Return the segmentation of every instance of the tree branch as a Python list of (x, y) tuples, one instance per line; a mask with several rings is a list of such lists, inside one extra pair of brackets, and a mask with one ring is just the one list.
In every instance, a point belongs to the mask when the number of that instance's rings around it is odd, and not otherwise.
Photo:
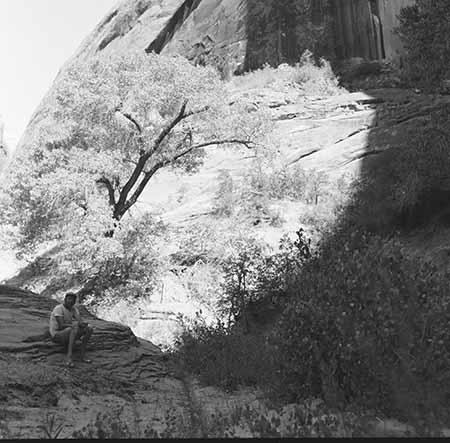
[(139, 133), (140, 135), (142, 132), (142, 128), (140, 124), (138, 123), (136, 119), (129, 114), (126, 114), (120, 111), (119, 111), (123, 116), (133, 124)]
[(116, 203), (115, 200), (115, 196), (114, 189), (112, 183), (105, 177), (103, 177), (97, 180), (98, 185), (99, 184), (101, 184), (105, 185), (108, 191), (109, 197), (109, 204), (113, 207), (115, 207)]
[(86, 213), (88, 209), (86, 204), (82, 203), (77, 203), (77, 204), (80, 208), (84, 210), (85, 214)]
[[(164, 166), (163, 162), (159, 162), (153, 166), (149, 171), (143, 171), (144, 177), (129, 200), (124, 204), (122, 210), (124, 214), (130, 207), (134, 205), (141, 194), (145, 188), (145, 187), (150, 179), (156, 172)], [(192, 134), (190, 131), (186, 136), (184, 140), (179, 143), (175, 151), (179, 149), (186, 141), (186, 139), (192, 141)]]
[(146, 153), (148, 156), (148, 158), (157, 151), (159, 147), (165, 139), (176, 126), (183, 120), (192, 116), (205, 112), (211, 108), (208, 106), (187, 112), (185, 111), (189, 100), (185, 100), (178, 114), (173, 121), (168, 124), (162, 131), (158, 137), (153, 144), (151, 149), (149, 149)]
[[(150, 149), (142, 152), (130, 178), (124, 186), (120, 193), (119, 199), (115, 207), (115, 218), (120, 219), (129, 208), (134, 205), (152, 176), (161, 168), (173, 162), (192, 151), (196, 149), (213, 145), (232, 143), (244, 144), (247, 148), (251, 148), (251, 142), (243, 140), (219, 140), (192, 146), (187, 150), (165, 161), (156, 164), (149, 171), (145, 172), (145, 167), (147, 162), (158, 150), (165, 139), (178, 124), (183, 120), (189, 117), (210, 110), (209, 106), (186, 112), (188, 100), (185, 100), (175, 118), (169, 123), (163, 129), (152, 145)], [(128, 195), (139, 179), (142, 173), (144, 177), (137, 187), (132, 196), (128, 200)], [(180, 147), (187, 141), (185, 140), (178, 145)], [(189, 134), (189, 138), (192, 142), (192, 134)]]
[(167, 165), (176, 161), (180, 158), (184, 156), (197, 149), (215, 145), (234, 144), (240, 144), (245, 146), (246, 148), (251, 149), (254, 147), (254, 143), (250, 141), (245, 140), (233, 139), (228, 140), (215, 140), (198, 144), (191, 146), (187, 149), (171, 158), (164, 161), (161, 167), (167, 166)]
[(185, 113), (188, 101), (185, 100), (178, 114), (161, 132), (149, 150), (142, 153), (134, 170), (131, 176), (121, 191), (117, 204), (119, 211), (122, 211), (126, 204), (129, 193), (138, 180), (145, 167), (147, 160), (153, 155), (164, 140), (178, 123), (187, 117)]
[(146, 154), (149, 158), (157, 149), (164, 140), (169, 134), (183, 119), (187, 117), (187, 114), (185, 113), (188, 101), (189, 100), (185, 100), (178, 114), (162, 131), (158, 137), (154, 142), (152, 147)]
[(118, 112), (134, 125), (137, 130), (140, 133), (138, 134), (142, 134), (142, 128), (141, 126), (134, 117), (129, 114), (122, 112), (121, 107), (124, 105), (121, 103), (116, 107), (115, 111)]
[(122, 215), (132, 207), (137, 201), (137, 200), (144, 190), (149, 181), (154, 175), (161, 167), (157, 164), (144, 174), (144, 176), (142, 180), (137, 187), (135, 191), (128, 201), (125, 204), (122, 210)]
[[(123, 205), (122, 211), (122, 215), (137, 202), (137, 200), (142, 193), (149, 181), (158, 170), (174, 162), (193, 151), (197, 149), (214, 145), (220, 145), (233, 143), (236, 144), (241, 144), (251, 149), (253, 144), (251, 141), (235, 139), (228, 140), (215, 140), (194, 145), (193, 145), (181, 152), (163, 161), (161, 161), (156, 164), (148, 171), (144, 173), (144, 177), (129, 200)], [(184, 141), (177, 146), (179, 148), (186, 142)]]
[(185, 118), (187, 118), (193, 115), (196, 115), (201, 113), (204, 112), (208, 111), (210, 108), (210, 106), (205, 106), (205, 107), (197, 109), (198, 110), (193, 110), (187, 113), (185, 113)]

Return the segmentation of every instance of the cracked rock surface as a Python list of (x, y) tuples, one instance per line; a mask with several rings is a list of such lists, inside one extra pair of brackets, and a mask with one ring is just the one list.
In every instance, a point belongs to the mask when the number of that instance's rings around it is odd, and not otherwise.
[(7, 286), (0, 286), (0, 438), (42, 438), (48, 436), (45, 432), (55, 433), (62, 424), (60, 437), (102, 437), (107, 438), (125, 436), (141, 437), (166, 435), (191, 436), (191, 419), (188, 401), (182, 381), (174, 377), (167, 368), (164, 356), (158, 348), (148, 341), (137, 339), (128, 327), (98, 319), (81, 308), (81, 314), (95, 329), (88, 350), (89, 357), (93, 362), (88, 364), (77, 361), (77, 348), (75, 352), (75, 368), (67, 368), (64, 364), (65, 355), (62, 346), (52, 343), (47, 334), (49, 314), (57, 302), (30, 292)]

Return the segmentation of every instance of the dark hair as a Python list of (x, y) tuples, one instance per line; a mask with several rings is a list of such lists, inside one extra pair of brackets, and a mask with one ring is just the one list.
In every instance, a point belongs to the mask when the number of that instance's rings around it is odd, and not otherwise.
[(68, 298), (73, 298), (75, 301), (77, 296), (75, 293), (70, 293), (70, 292), (66, 294), (65, 297), (65, 301)]

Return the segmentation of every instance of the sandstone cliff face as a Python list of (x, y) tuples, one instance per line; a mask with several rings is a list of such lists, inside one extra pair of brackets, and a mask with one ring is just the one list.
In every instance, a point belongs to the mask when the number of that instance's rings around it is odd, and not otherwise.
[(126, 0), (113, 9), (86, 39), (69, 63), (87, 59), (98, 52), (108, 53), (141, 50), (148, 52), (181, 54), (196, 63), (217, 65), (225, 74), (256, 68), (268, 63), (276, 65), (285, 61), (290, 62), (298, 61), (302, 51), (307, 48), (324, 52), (323, 42), (319, 42), (329, 12), (325, 0), (318, 0), (312, 7), (309, 1), (276, 0), (171, 0), (167, 1), (153, 0)]
[(107, 53), (140, 50), (144, 50), (157, 39), (162, 30), (167, 26), (186, 1), (182, 0), (124, 0), (111, 10), (84, 41), (75, 55), (69, 62), (88, 59), (100, 51)]
[(362, 57), (368, 59), (391, 58), (396, 56), (401, 44), (393, 31), (398, 22), (397, 15), (402, 7), (412, 4), (415, 0), (400, 0), (393, 5), (385, 0), (317, 0), (313, 2), (305, 0), (125, 0), (115, 7), (85, 40), (70, 62), (87, 59), (98, 52), (112, 53), (139, 50), (181, 54), (196, 63), (214, 64), (226, 75), (260, 67), (266, 63), (277, 65), (284, 62), (296, 62), (305, 49), (333, 58)]
[[(258, 68), (267, 63), (276, 66), (283, 62), (296, 63), (305, 49), (309, 49), (318, 55), (341, 59), (351, 57), (375, 59), (385, 56), (392, 59), (402, 47), (393, 32), (400, 6), (412, 4), (415, 0), (400, 0), (395, 7), (383, 0), (319, 0), (312, 2), (307, 0), (123, 0), (113, 8), (84, 41), (78, 50), (62, 69), (63, 72), (70, 65), (90, 58), (100, 52), (107, 54), (115, 52), (124, 53), (137, 50), (151, 52), (181, 54), (197, 64), (212, 64), (220, 70), (226, 79), (232, 74)], [(51, 89), (36, 111), (19, 145), (19, 149), (32, 141), (34, 130), (45, 116), (47, 107), (51, 105)], [(374, 25), (376, 20), (381, 20), (383, 29)]]

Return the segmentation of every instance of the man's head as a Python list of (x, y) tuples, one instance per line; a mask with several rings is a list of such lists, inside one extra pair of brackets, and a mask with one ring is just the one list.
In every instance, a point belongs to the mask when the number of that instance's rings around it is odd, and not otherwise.
[(69, 309), (70, 309), (75, 305), (77, 297), (76, 294), (72, 293), (67, 293), (65, 296), (64, 302), (64, 306)]

